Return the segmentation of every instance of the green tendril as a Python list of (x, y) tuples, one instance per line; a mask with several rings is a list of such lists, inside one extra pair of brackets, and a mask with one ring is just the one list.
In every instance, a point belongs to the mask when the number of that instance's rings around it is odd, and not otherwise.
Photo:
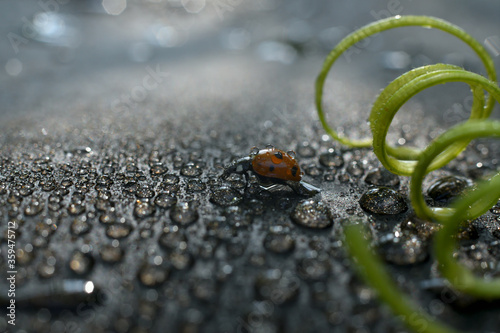
[[(440, 29), (453, 35), (465, 42), (479, 57), (485, 66), (488, 76), (491, 81), (496, 81), (496, 74), (493, 61), (482, 45), (470, 35), (460, 28), (450, 23), (440, 19), (426, 16), (396, 16), (371, 23), (355, 31), (344, 38), (328, 55), (325, 60), (321, 71), (316, 80), (316, 88), (315, 99), (318, 115), (321, 123), (326, 132), (334, 139), (346, 145), (354, 147), (369, 147), (372, 143), (372, 139), (356, 140), (352, 140), (344, 136), (339, 135), (328, 123), (326, 119), (322, 104), (323, 92), (324, 84), (328, 74), (335, 61), (349, 48), (358, 42), (370, 36), (389, 29), (406, 26), (419, 26)], [(486, 113), (490, 112), (494, 105), (494, 101), (490, 96), (486, 104)]]
[(407, 326), (417, 332), (442, 333), (450, 333), (455, 331), (447, 326), (435, 320), (431, 316), (421, 309), (409, 298), (402, 293), (393, 281), (383, 266), (381, 259), (375, 254), (371, 250), (367, 240), (365, 239), (366, 234), (362, 225), (350, 223), (344, 226), (344, 232), (348, 249), (350, 254), (356, 261), (358, 265), (360, 273), (371, 287), (377, 291), (379, 298), (389, 305), (394, 314), (400, 317)]
[[(410, 189), (410, 198), (414, 209), (417, 215), (424, 219), (438, 221), (445, 224), (452, 220), (451, 215), (455, 213), (455, 208), (431, 208), (426, 205), (422, 192), (422, 183), (425, 175), (428, 170), (428, 166), (432, 164), (434, 159), (437, 157), (450, 146), (454, 145), (455, 143), (480, 137), (491, 137), (500, 138), (500, 122), (488, 120), (471, 120), (457, 125), (447, 131), (433, 141), (429, 145), (420, 156), (418, 163), (412, 175)], [(485, 196), (482, 201), (478, 202), (478, 206), (472, 206), (461, 209), (466, 219), (473, 219), (478, 217), (483, 214), (498, 201), (498, 196), (495, 196), (495, 190)]]
[[(397, 16), (369, 24), (355, 31), (343, 39), (328, 55), (317, 78), (315, 100), (319, 118), (324, 129), (333, 138), (351, 147), (373, 147), (374, 152), (383, 165), (390, 171), (400, 175), (411, 176), (410, 191), (411, 202), (416, 214), (421, 218), (440, 223), (444, 225), (435, 235), (435, 254), (441, 273), (455, 289), (473, 296), (486, 299), (500, 298), (500, 278), (492, 279), (479, 277), (459, 263), (453, 256), (457, 247), (455, 235), (461, 225), (482, 215), (500, 199), (500, 171), (487, 182), (480, 183), (477, 187), (458, 198), (451, 207), (440, 208), (427, 206), (422, 193), (422, 184), (426, 173), (444, 166), (459, 155), (474, 138), (500, 138), (500, 121), (487, 120), (496, 101), (500, 102), (500, 89), (496, 82), (496, 74), (492, 59), (480, 43), (464, 31), (452, 24), (440, 19), (423, 16)], [(419, 26), (439, 29), (458, 37), (473, 49), (485, 66), (488, 78), (453, 65), (437, 64), (416, 68), (400, 76), (390, 83), (379, 95), (373, 105), (369, 118), (373, 139), (352, 140), (335, 132), (327, 123), (322, 105), (322, 99), (324, 84), (330, 68), (343, 52), (356, 43), (369, 36), (390, 29), (404, 26)], [(393, 118), (397, 112), (409, 99), (427, 88), (449, 82), (465, 82), (471, 87), (473, 102), (469, 119), (453, 127), (431, 142), (424, 150), (408, 147), (394, 147), (386, 143), (386, 137)], [(422, 310), (409, 298), (400, 291), (385, 270), (382, 261), (370, 248), (363, 225), (350, 223), (344, 226), (345, 239), (351, 256), (356, 260), (360, 272), (366, 280), (378, 293), (379, 297), (389, 305), (394, 313), (400, 316), (408, 327), (419, 332), (454, 332), (454, 330), (436, 320)]]
[[(500, 102), (500, 88), (493, 82), (478, 74), (460, 69), (455, 66), (441, 64), (437, 64), (418, 68), (401, 76), (389, 84), (376, 101), (370, 115), (370, 124), (373, 136), (373, 149), (380, 162), (389, 170), (394, 173), (407, 176), (411, 175), (421, 152), (416, 150), (399, 156), (406, 160), (401, 160), (388, 155), (389, 151), (394, 155), (399, 155), (396, 148), (387, 149), (386, 136), (393, 118), (402, 105), (412, 97), (423, 90), (438, 84), (450, 82), (464, 82), (470, 85), (474, 98), (470, 119), (484, 119), (490, 116), (491, 110), (483, 108), (482, 100), (484, 96), (483, 89), (489, 92), (494, 99)], [(467, 147), (470, 140), (466, 139), (451, 145), (429, 166), (429, 171), (441, 168), (454, 158)], [(414, 77), (408, 81), (406, 76)]]

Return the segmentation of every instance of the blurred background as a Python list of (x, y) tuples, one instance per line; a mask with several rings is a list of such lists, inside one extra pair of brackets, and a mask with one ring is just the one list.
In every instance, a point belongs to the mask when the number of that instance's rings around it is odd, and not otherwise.
[[(270, 94), (276, 101), (289, 90), (289, 77), (310, 86), (299, 98), (312, 102), (311, 89), (324, 57), (340, 39), (357, 28), (377, 19), (395, 15), (431, 15), (445, 19), (463, 28), (485, 45), (498, 65), (500, 49), (499, 4), (494, 0), (466, 1), (420, 1), (402, 0), (380, 1), (359, 1), (199, 0), (89, 0), (85, 1), (57, 0), (22, 1), (4, 0), (0, 5), (2, 18), (0, 28), (2, 35), (0, 53), (3, 74), (1, 78), (2, 123), (11, 118), (25, 115), (46, 117), (52, 114), (82, 116), (87, 110), (102, 113), (155, 108), (170, 98), (194, 100), (200, 96), (229, 96), (251, 87), (263, 98)], [(441, 62), (456, 64), (472, 70), (482, 71), (481, 65), (468, 48), (454, 38), (441, 32), (415, 28), (387, 32), (360, 43), (335, 66), (333, 77), (352, 85), (355, 91), (330, 89), (333, 101), (340, 97), (362, 109), (372, 101), (372, 90), (376, 93), (388, 82), (404, 71), (423, 64)], [(142, 82), (151, 70), (158, 72), (155, 82)], [(447, 108), (464, 101), (451, 99), (440, 103)], [(433, 106), (444, 99), (430, 101)], [(271, 90), (257, 88), (269, 85)]]

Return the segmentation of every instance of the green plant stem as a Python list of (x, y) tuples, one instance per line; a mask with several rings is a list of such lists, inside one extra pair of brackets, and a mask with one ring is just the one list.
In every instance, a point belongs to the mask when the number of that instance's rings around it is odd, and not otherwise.
[[(493, 82), (478, 74), (460, 69), (449, 65), (437, 64), (419, 68), (399, 77), (388, 85), (376, 100), (369, 119), (373, 135), (373, 150), (382, 164), (390, 171), (394, 173), (407, 176), (411, 175), (419, 158), (420, 151), (416, 151), (410, 157), (415, 160), (402, 160), (389, 156), (386, 141), (386, 137), (391, 123), (396, 113), (410, 98), (423, 90), (438, 84), (450, 82), (464, 82), (470, 85), (474, 95), (475, 102), (471, 111), (470, 119), (483, 119), (490, 116), (491, 110), (482, 108), (481, 100), (484, 95), (482, 91), (484, 89), (490, 93), (490, 97), (500, 101), (500, 88)], [(440, 168), (456, 157), (468, 145), (469, 140), (465, 139), (462, 141), (458, 141), (449, 146), (429, 167), (428, 171)], [(417, 73), (411, 80), (407, 80), (406, 75), (413, 76), (412, 72)]]
[[(456, 211), (451, 208), (430, 208), (425, 202), (422, 192), (422, 187), (423, 179), (433, 161), (437, 157), (451, 145), (455, 143), (480, 137), (491, 137), (500, 138), (500, 122), (489, 120), (471, 120), (457, 125), (447, 131), (433, 141), (424, 151), (421, 155), (412, 175), (410, 186), (410, 196), (411, 202), (417, 216), (424, 219), (438, 221), (444, 224), (448, 223), (452, 214)], [(467, 211), (463, 210), (463, 217), (467, 219), (474, 219), (481, 215), (497, 202), (498, 198), (492, 192), (484, 197), (482, 201), (478, 202), (477, 206), (467, 207)]]
[(417, 332), (442, 333), (450, 333), (455, 331), (444, 324), (437, 321), (420, 308), (409, 298), (401, 292), (384, 268), (380, 258), (371, 251), (361, 224), (348, 224), (344, 226), (344, 232), (349, 251), (351, 255), (357, 262), (359, 269), (365, 280), (369, 285), (377, 291), (379, 298), (389, 305), (394, 314), (400, 317), (409, 328)]
[[(340, 135), (327, 123), (322, 104), (324, 84), (328, 74), (335, 61), (350, 47), (360, 41), (370, 36), (383, 31), (399, 27), (408, 26), (419, 26), (440, 29), (453, 35), (465, 42), (479, 56), (485, 67), (490, 80), (496, 82), (497, 79), (493, 61), (488, 53), (480, 43), (462, 29), (446, 21), (437, 18), (425, 16), (397, 16), (374, 22), (355, 31), (344, 38), (328, 55), (325, 60), (322, 68), (316, 80), (316, 85), (315, 101), (318, 114), (321, 123), (326, 132), (333, 138), (342, 143), (354, 147), (369, 147), (372, 143), (372, 139), (356, 140), (352, 140), (344, 136)], [(494, 104), (492, 97), (490, 96), (486, 104), (486, 110), (490, 112)]]

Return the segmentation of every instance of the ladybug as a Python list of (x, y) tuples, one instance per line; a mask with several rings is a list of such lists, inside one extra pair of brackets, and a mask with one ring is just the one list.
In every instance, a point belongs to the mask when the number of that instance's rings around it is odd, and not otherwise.
[(259, 149), (254, 146), (251, 151), (250, 155), (234, 161), (225, 168), (221, 177), (226, 180), (231, 173), (238, 173), (246, 175), (247, 172), (253, 172), (259, 180), (261, 187), (269, 189), (277, 185), (286, 185), (293, 189), (298, 194), (306, 196), (312, 196), (320, 192), (320, 189), (303, 181), (302, 178), (303, 173), (294, 157), (295, 152), (285, 152), (279, 149), (273, 147), (269, 147), (265, 149)]

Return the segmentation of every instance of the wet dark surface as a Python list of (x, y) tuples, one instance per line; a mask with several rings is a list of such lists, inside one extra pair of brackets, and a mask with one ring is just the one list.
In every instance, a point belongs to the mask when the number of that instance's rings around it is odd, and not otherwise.
[[(342, 226), (349, 217), (360, 217), (370, 228), (374, 243), (398, 285), (427, 311), (460, 330), (495, 333), (500, 325), (499, 303), (479, 302), (450, 290), (440, 278), (432, 252), (432, 236), (438, 226), (415, 217), (408, 198), (409, 178), (388, 175), (370, 150), (346, 148), (326, 137), (317, 120), (313, 103), (314, 80), (329, 49), (353, 29), (388, 14), (426, 14), (444, 18), (466, 29), (480, 41), (489, 41), (494, 56), (500, 32), (500, 5), (494, 1), (387, 2), (271, 1), (190, 1), (132, 1), (120, 15), (107, 15), (99, 2), (28, 2), (4, 1), (0, 4), (2, 40), (0, 55), (4, 67), (0, 82), (0, 231), (1, 237), (0, 276), (8, 276), (8, 222), (16, 224), (16, 327), (8, 326), (6, 316), (0, 317), (0, 331), (19, 332), (398, 332), (405, 330), (357, 276), (343, 245)], [(380, 33), (335, 64), (324, 97), (337, 130), (359, 137), (366, 136), (369, 105), (388, 82), (406, 70), (425, 63), (451, 62), (482, 73), (481, 64), (467, 48), (443, 33), (416, 28)], [(389, 135), (391, 142), (420, 146), (466, 116), (472, 100), (466, 85), (449, 84), (431, 89), (411, 100), (396, 118)], [(286, 151), (295, 150), (306, 181), (323, 189), (313, 198), (300, 197), (287, 186), (264, 190), (254, 178), (235, 174), (223, 181), (219, 179), (225, 165), (268, 143)], [(461, 185), (482, 179), (499, 168), (499, 143), (481, 140), (445, 168), (428, 175), (424, 187), (429, 204), (438, 206), (464, 189)], [(500, 210), (496, 207), (460, 232), (459, 260), (486, 278), (500, 275)], [(384, 188), (382, 198), (395, 200), (388, 208), (392, 215), (379, 214), (384, 200), (359, 201), (372, 188)], [(41, 4), (52, 3), (55, 16), (36, 16), (43, 29), (34, 35), (33, 15), (47, 10)], [(4, 307), (8, 303), (6, 279), (2, 278), (0, 301)], [(121, 1), (109, 1), (111, 11), (119, 11)], [(429, 190), (432, 184), (442, 184), (437, 190)]]

